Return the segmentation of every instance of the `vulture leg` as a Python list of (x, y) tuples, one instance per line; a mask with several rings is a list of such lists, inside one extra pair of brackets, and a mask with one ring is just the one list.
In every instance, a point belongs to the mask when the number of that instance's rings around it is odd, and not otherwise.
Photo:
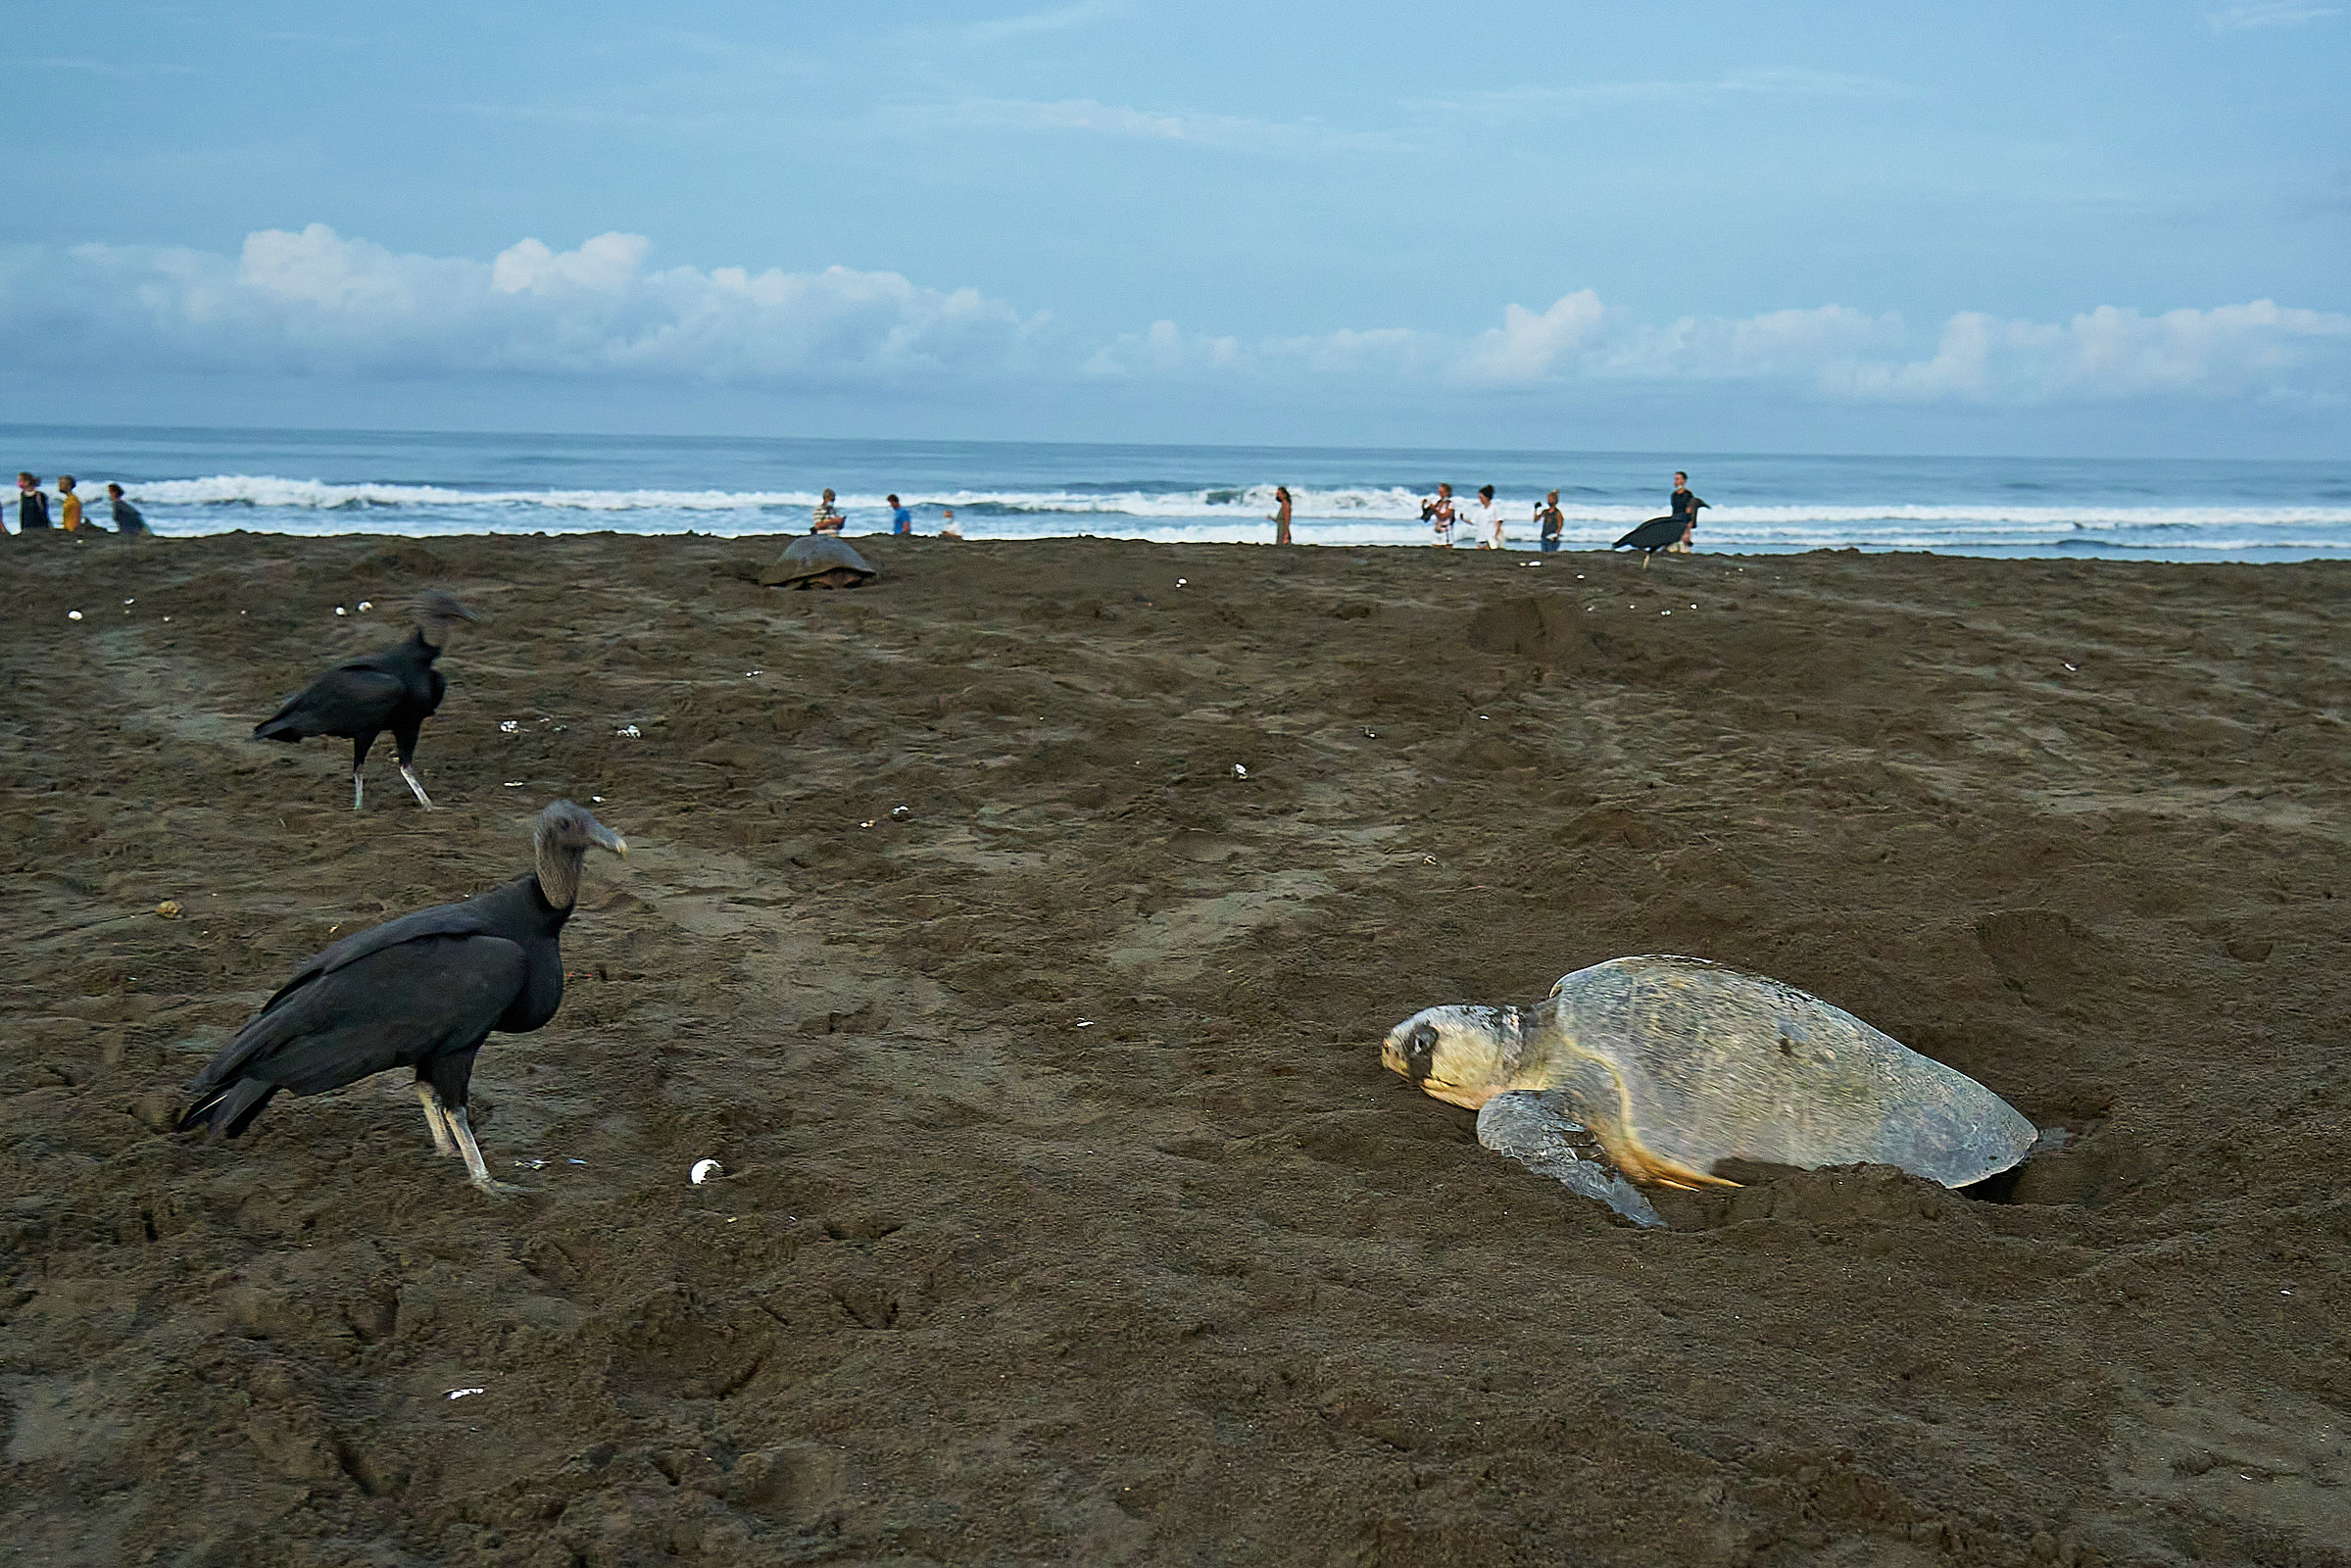
[(462, 1107), (444, 1107), (443, 1113), (467, 1164), (473, 1186), (486, 1193), (499, 1196), (525, 1193), (527, 1189), (494, 1180), (489, 1174), (487, 1164), (470, 1130), (466, 1111)]
[(445, 1157), (459, 1154), (459, 1149), (450, 1134), (448, 1123), (435, 1091), (429, 1083), (420, 1081), (414, 1085), (434, 1142), (437, 1154)]
[(1641, 567), (1643, 570), (1647, 569), (1653, 557), (1654, 551), (1643, 553)]
[(352, 779), (354, 790), (353, 808), (356, 812), (364, 808), (364, 785), (362, 771), (365, 760), (374, 738), (372, 732), (354, 737), (354, 755)]
[(399, 772), (424, 809), (435, 809), (413, 766), (414, 755), (418, 737), (417, 724), (411, 723), (403, 727), (395, 725), (394, 732)]

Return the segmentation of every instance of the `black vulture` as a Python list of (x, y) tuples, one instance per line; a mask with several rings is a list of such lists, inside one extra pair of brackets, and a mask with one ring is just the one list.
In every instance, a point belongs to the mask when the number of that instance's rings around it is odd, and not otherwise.
[(1679, 542), (1685, 531), (1686, 519), (1678, 514), (1647, 519), (1613, 544), (1610, 549), (1631, 547), (1644, 552), (1643, 565), (1648, 564), (1648, 559), (1660, 550)]
[(416, 1092), (439, 1154), (463, 1154), (474, 1185), (490, 1193), (517, 1190), (492, 1180), (466, 1119), (467, 1087), (476, 1054), (490, 1031), (528, 1033), (550, 1021), (565, 989), (559, 937), (574, 906), (581, 865), (591, 846), (626, 856), (626, 843), (567, 799), (548, 806), (534, 822), (535, 869), (468, 901), (422, 909), (336, 942), (306, 963), (186, 1087), (190, 1104), (175, 1130), (208, 1127), (214, 1139), (240, 1135), (279, 1090), (303, 1096), (328, 1091), (403, 1065), (414, 1068)]
[(433, 666), (455, 624), (479, 618), (448, 593), (426, 589), (412, 606), (416, 628), (409, 640), (337, 665), (291, 699), (253, 731), (253, 738), (296, 742), (318, 735), (345, 736), (353, 741), (354, 810), (365, 802), (361, 768), (377, 734), (390, 729), (395, 741), (399, 771), (423, 808), (433, 806), (412, 766), (420, 724), (441, 705), (447, 679)]

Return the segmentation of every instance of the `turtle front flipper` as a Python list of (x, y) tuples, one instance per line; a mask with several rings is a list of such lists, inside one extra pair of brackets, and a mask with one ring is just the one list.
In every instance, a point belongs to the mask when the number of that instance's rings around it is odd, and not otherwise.
[(1555, 1179), (1580, 1196), (1602, 1202), (1638, 1226), (1663, 1228), (1664, 1223), (1642, 1193), (1589, 1147), (1594, 1142), (1584, 1125), (1575, 1119), (1569, 1098), (1556, 1092), (1514, 1091), (1498, 1094), (1488, 1100), (1477, 1115), (1477, 1137), (1483, 1147), (1515, 1159), (1536, 1173)]

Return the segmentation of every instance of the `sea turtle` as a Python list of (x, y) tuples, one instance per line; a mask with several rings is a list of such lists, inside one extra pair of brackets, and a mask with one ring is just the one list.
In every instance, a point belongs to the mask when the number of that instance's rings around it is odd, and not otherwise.
[(760, 576), (761, 583), (770, 586), (787, 586), (798, 589), (822, 588), (857, 588), (878, 575), (876, 569), (841, 538), (830, 534), (810, 534), (798, 537), (786, 548), (779, 562)]
[(1388, 1032), (1382, 1061), (1435, 1098), (1480, 1111), (1479, 1141), (1533, 1165), (1594, 1162), (1573, 1141), (1585, 1127), (1614, 1169), (1551, 1173), (1640, 1220), (1616, 1172), (1636, 1183), (1683, 1187), (1738, 1185), (1714, 1173), (1719, 1160), (1740, 1159), (1809, 1168), (1867, 1162), (1889, 1164), (1953, 1188), (1980, 1181), (2021, 1161), (2036, 1139), (2033, 1124), (1973, 1079), (1909, 1050), (1858, 1018), (1793, 987), (1701, 959), (1657, 954), (1614, 959), (1563, 976), (1543, 1003), (1529, 1008), (1451, 1005), (1425, 1008)]

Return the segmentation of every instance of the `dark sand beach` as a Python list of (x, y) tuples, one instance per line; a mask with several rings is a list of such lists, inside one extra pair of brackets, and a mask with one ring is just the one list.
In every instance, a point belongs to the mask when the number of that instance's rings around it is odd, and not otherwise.
[[(862, 592), (792, 594), (757, 585), (783, 539), (779, 538), (8, 540), (0, 853), (7, 857), (3, 1555), (38, 1565), (1229, 1564), (2351, 1564), (2351, 1200), (2348, 1197), (2351, 568), (1964, 560), (1911, 556), (1627, 557), (857, 539), (887, 575)], [(2071, 1142), (1985, 1193), (1956, 1194), (1884, 1168), (1749, 1172), (1739, 1190), (1656, 1196), (1671, 1230), (1645, 1233), (1476, 1146), (1471, 1121), (1379, 1067), (1379, 1035), (1431, 1002), (1534, 1002), (1567, 969), (1649, 950), (1716, 957), (1803, 986), (1979, 1079)], [(355, 926), (480, 890), (524, 868), (529, 814), (563, 794), (587, 803), (635, 852), (590, 863), (557, 1019), (482, 1052), (474, 1118), (494, 1169), (536, 1193), (496, 1201), (432, 1153), (404, 1074), (272, 1108), (242, 1142), (206, 1148), (165, 1135), (177, 1088), (304, 957)], [(344, 743), (255, 744), (250, 726), (326, 663), (400, 636), (395, 603), (435, 583), (484, 615), (455, 642), (418, 765), (443, 811), (417, 810), (380, 746), (355, 816)]]

